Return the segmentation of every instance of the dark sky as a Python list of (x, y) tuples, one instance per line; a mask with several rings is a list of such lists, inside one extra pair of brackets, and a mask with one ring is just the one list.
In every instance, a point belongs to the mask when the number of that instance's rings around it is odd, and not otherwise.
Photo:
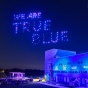
[[(0, 0), (0, 68), (21, 68), (25, 69), (26, 68), (31, 69), (29, 68), (36, 69), (44, 69), (44, 54), (45, 50), (47, 50), (53, 48), (63, 49), (68, 50), (77, 51), (77, 53), (81, 53), (88, 52), (88, 7), (88, 0)], [(16, 35), (14, 32), (13, 22), (14, 22), (13, 18), (13, 14), (19, 13), (18, 14), (22, 13), (35, 12), (42, 12), (42, 13), (46, 19), (47, 18), (51, 19), (53, 23), (52, 26), (53, 32), (56, 28), (59, 32), (59, 29), (65, 29), (69, 31), (69, 41), (67, 42), (60, 42), (56, 44), (42, 45), (43, 44), (33, 46), (30, 41), (31, 41), (28, 35), (29, 34), (20, 34)]]

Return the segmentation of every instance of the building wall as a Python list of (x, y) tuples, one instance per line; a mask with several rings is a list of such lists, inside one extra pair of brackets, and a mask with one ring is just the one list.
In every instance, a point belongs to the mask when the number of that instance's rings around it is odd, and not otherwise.
[[(47, 75), (48, 79), (48, 81), (52, 81), (51, 80), (55, 82), (62, 83), (69, 83), (69, 81), (73, 78), (75, 78), (81, 83), (79, 84), (85, 86), (86, 84), (86, 80), (84, 79), (88, 78), (88, 53), (78, 54), (73, 53), (73, 56), (72, 53), (70, 55), (70, 51), (68, 54), (64, 54), (65, 52), (60, 53), (57, 51), (55, 55), (55, 51), (51, 57), (49, 57), (51, 58), (47, 57), (48, 56), (48, 52), (47, 55), (45, 59), (45, 74)], [(60, 55), (61, 53), (61, 57)]]
[[(88, 53), (83, 53), (85, 54), (80, 54), (72, 56), (64, 57), (56, 59), (58, 60), (54, 63), (53, 67), (53, 70), (56, 71), (78, 71), (76, 72), (83, 71), (88, 71)], [(59, 68), (55, 70), (56, 67)]]
[(69, 56), (77, 54), (76, 53), (76, 52), (64, 50), (52, 49), (45, 52), (45, 73), (48, 77), (48, 80), (53, 80), (54, 73), (54, 69), (53, 68), (56, 62), (57, 63), (58, 62), (58, 58), (62, 58), (62, 56)]
[(71, 80), (69, 79), (76, 78), (79, 80), (79, 81), (81, 85), (86, 85), (86, 80), (84, 79), (88, 78), (88, 53), (83, 53), (85, 54), (80, 54), (72, 56), (65, 57), (59, 58), (58, 59), (54, 65), (53, 64), (53, 69), (54, 77), (56, 77), (58, 81), (54, 80), (55, 82), (59, 82), (60, 79), (60, 82), (68, 82)]
[(53, 78), (51, 78), (53, 75), (52, 71), (53, 65), (54, 61), (53, 63), (54, 57), (55, 55), (58, 50), (59, 49), (53, 49), (45, 51), (45, 75), (47, 75), (47, 80), (51, 80)]

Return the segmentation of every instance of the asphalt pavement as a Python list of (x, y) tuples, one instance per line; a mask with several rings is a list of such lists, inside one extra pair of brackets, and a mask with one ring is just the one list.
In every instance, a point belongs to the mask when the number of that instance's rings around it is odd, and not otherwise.
[(26, 84), (21, 84), (17, 87), (15, 85), (13, 86), (6, 86), (8, 87), (4, 86), (0, 87), (0, 88), (57, 88), (55, 87), (49, 86), (37, 83), (30, 83)]

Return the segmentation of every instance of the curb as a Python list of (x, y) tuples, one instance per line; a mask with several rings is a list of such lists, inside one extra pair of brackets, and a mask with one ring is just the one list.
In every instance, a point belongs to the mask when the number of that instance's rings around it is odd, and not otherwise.
[[(68, 87), (60, 86), (60, 84), (53, 85), (53, 84), (42, 82), (38, 82), (36, 83), (42, 84), (48, 86), (50, 86), (58, 88), (70, 88)], [(74, 87), (77, 88), (86, 88), (84, 87)]]
[(59, 86), (59, 84), (54, 85), (49, 83), (45, 83), (39, 82), (37, 83), (41, 84), (54, 87), (59, 88), (67, 88), (69, 87)]

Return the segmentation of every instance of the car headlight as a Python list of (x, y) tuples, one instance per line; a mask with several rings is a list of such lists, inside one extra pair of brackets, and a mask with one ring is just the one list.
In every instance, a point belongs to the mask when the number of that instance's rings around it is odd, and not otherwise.
[(39, 79), (33, 79), (34, 83), (35, 82), (39, 81)]

